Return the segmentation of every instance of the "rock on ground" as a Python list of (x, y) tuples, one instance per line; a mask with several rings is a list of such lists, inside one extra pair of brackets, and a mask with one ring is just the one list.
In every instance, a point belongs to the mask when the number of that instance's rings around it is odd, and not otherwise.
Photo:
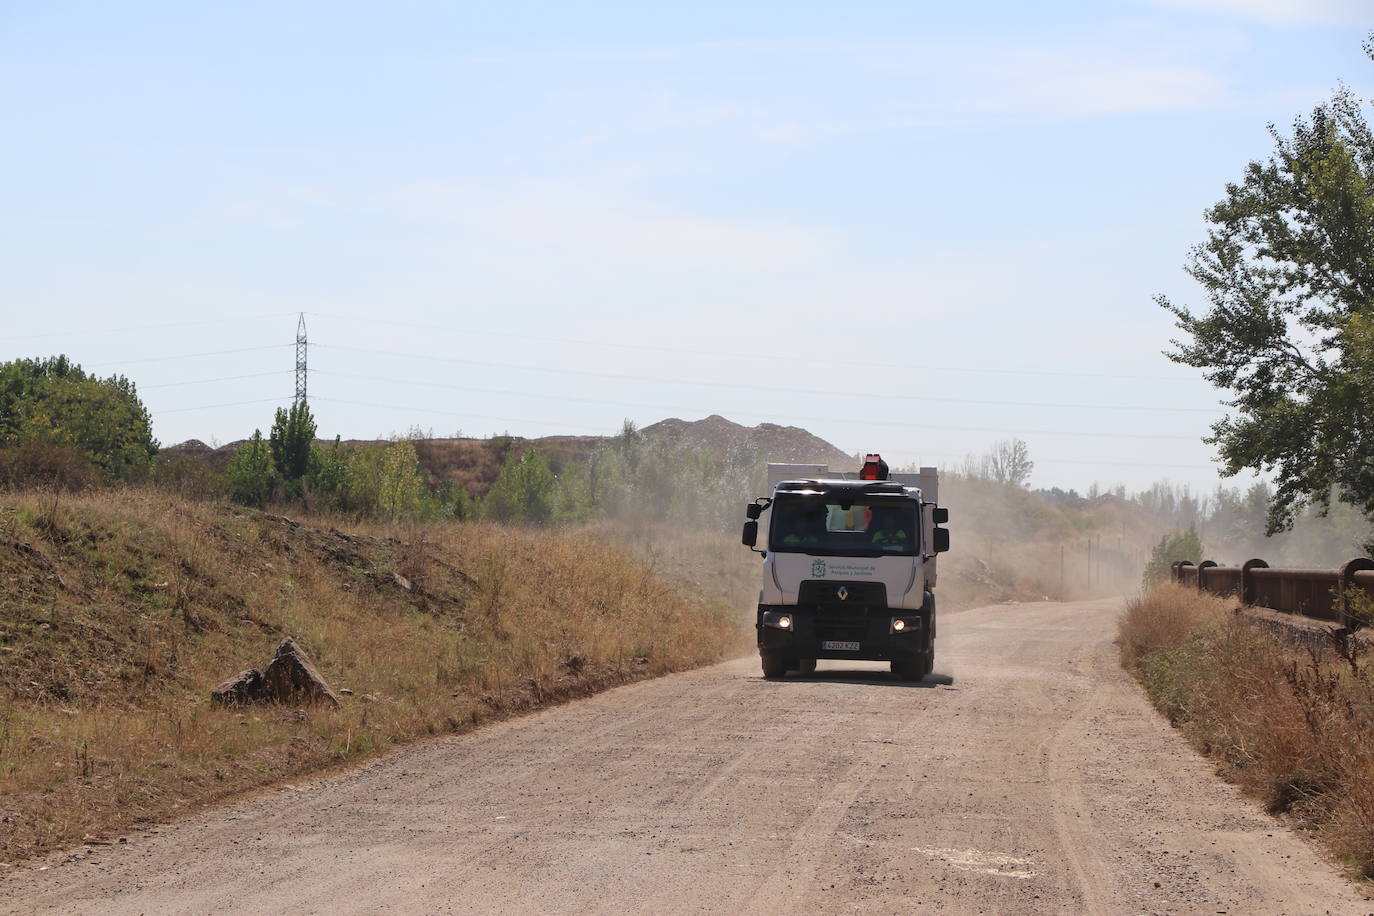
[(240, 672), (224, 681), (211, 691), (212, 702), (218, 705), (229, 706), (243, 705), (256, 702), (266, 697), (267, 685), (260, 671), (255, 668)]
[(270, 698), (281, 703), (323, 703), (334, 706), (342, 705), (339, 697), (328, 685), (318, 672), (308, 654), (290, 637), (286, 637), (278, 646), (273, 660), (267, 667), (263, 675)]

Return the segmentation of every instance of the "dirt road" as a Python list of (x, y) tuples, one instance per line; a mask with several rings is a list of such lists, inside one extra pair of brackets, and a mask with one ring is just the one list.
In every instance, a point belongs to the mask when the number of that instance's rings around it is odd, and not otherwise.
[(277, 791), (159, 831), (0, 878), (0, 912), (203, 913), (677, 912), (684, 913), (1374, 913), (1312, 849), (1224, 786), (1154, 713), (1117, 665), (1111, 642), (1119, 602), (986, 607), (942, 617), (936, 674), (921, 686), (895, 683), (878, 665), (826, 663), (814, 678), (765, 682), (752, 659), (636, 685), (472, 734), (415, 747), (350, 774)]

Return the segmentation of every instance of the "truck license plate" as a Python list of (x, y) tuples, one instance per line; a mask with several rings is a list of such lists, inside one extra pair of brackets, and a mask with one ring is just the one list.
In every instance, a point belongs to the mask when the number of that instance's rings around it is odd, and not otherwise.
[(860, 648), (860, 643), (856, 641), (832, 641), (828, 640), (821, 643), (822, 649), (828, 651), (858, 651)]

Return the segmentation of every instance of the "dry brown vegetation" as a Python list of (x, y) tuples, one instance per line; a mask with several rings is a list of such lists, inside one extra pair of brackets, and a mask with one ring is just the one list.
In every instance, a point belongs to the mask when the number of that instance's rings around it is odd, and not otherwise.
[[(717, 537), (677, 534), (667, 543), (650, 531), (514, 529), (485, 524), (385, 525), (280, 516), (145, 490), (103, 491), (77, 495), (11, 494), (0, 502), (0, 861), (10, 861), (173, 813), (280, 779), (372, 754), (419, 736), (463, 730), (483, 721), (631, 680), (704, 664), (747, 650), (750, 591), (738, 592), (756, 571)], [(350, 691), (340, 709), (263, 706), (234, 710), (211, 707), (207, 693), (222, 677), (266, 661), (285, 634), (302, 642), (332, 686)]]
[(1359, 877), (1374, 878), (1374, 666), (1363, 639), (1334, 638), (1322, 649), (1303, 648), (1279, 639), (1234, 611), (1231, 602), (1168, 583), (1129, 603), (1120, 625), (1123, 664), (1137, 676), (1156, 705), (1203, 751), (1218, 762), (1223, 775), (1263, 802), (1271, 812), (1288, 815), (1296, 825), (1312, 831)]

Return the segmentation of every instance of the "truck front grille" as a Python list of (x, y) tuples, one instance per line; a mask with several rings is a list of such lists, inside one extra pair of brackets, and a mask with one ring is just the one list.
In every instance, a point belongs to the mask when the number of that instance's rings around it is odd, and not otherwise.
[(859, 582), (839, 580), (805, 580), (799, 584), (798, 603), (823, 608), (829, 613), (853, 613), (869, 607), (887, 608), (887, 598), (885, 586), (882, 582)]

